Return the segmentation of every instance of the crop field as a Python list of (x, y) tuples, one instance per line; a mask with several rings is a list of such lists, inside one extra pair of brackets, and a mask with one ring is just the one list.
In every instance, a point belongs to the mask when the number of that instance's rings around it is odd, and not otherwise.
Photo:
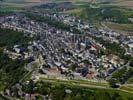
[(113, 5), (121, 6), (133, 9), (133, 0), (122, 0), (120, 1)]
[(133, 24), (122, 24), (107, 22), (109, 23), (105, 23), (108, 27), (115, 30), (115, 31), (119, 31), (120, 30), (124, 32), (129, 31), (129, 32), (133, 32)]

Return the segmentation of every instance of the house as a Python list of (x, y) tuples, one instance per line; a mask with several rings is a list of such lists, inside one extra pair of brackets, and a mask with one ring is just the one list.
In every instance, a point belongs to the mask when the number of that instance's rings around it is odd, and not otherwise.
[(94, 74), (96, 74), (92, 71), (89, 71), (87, 75), (86, 76), (87, 79), (94, 79)]
[(130, 49), (133, 49), (133, 42), (129, 42), (128, 45)]
[(65, 91), (67, 94), (71, 94), (73, 92), (69, 89), (65, 89)]

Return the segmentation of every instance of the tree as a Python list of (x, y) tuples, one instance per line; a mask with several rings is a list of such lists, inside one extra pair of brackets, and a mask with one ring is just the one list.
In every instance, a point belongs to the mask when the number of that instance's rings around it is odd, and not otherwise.
[(133, 60), (131, 60), (129, 64), (132, 68), (133, 66)]
[(79, 93), (77, 93), (75, 97), (72, 97), (72, 100), (82, 100), (81, 94)]
[(22, 90), (26, 92), (27, 93), (33, 94), (34, 93), (34, 89), (35, 85), (33, 81), (34, 80), (29, 80), (31, 81), (27, 84), (24, 84)]
[(123, 100), (123, 99), (120, 95), (119, 93), (115, 92), (112, 97), (112, 100)]
[(37, 87), (36, 92), (40, 93), (41, 94), (46, 95), (50, 94), (50, 89), (51, 91), (50, 85), (52, 84), (41, 82), (43, 81), (41, 81), (37, 83), (36, 86)]

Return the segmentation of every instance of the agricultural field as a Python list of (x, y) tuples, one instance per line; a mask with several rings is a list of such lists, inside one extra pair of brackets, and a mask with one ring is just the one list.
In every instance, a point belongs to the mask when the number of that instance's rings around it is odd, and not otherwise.
[(104, 24), (115, 31), (120, 32), (125, 32), (125, 33), (129, 32), (133, 32), (133, 24), (121, 24), (109, 22), (105, 22)]
[[(128, 84), (133, 84), (133, 77), (129, 78), (129, 80), (127, 82)], [(132, 86), (133, 86), (133, 85), (132, 85)]]
[(128, 8), (129, 8), (133, 9), (133, 0), (120, 0), (115, 4), (113, 5), (122, 6)]

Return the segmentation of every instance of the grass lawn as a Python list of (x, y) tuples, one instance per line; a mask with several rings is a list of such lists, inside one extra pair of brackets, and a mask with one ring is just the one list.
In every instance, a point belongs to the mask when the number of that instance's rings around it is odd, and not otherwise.
[(5, 87), (1, 81), (0, 84), (0, 92), (4, 90)]
[(133, 93), (133, 87), (131, 86), (123, 85), (125, 86), (121, 86), (120, 89), (128, 91), (132, 93)]
[(133, 77), (129, 78), (130, 79), (126, 82), (129, 84), (133, 84)]
[(48, 78), (40, 77), (40, 80), (44, 80), (56, 82), (60, 82), (63, 83), (61, 82), (66, 83), (70, 83), (79, 85), (80, 84), (91, 85), (98, 86), (102, 86), (109, 87), (108, 83), (106, 82), (101, 81), (100, 83), (100, 81), (98, 82), (93, 81), (89, 80), (74, 80), (76, 79), (68, 80), (56, 79)]

